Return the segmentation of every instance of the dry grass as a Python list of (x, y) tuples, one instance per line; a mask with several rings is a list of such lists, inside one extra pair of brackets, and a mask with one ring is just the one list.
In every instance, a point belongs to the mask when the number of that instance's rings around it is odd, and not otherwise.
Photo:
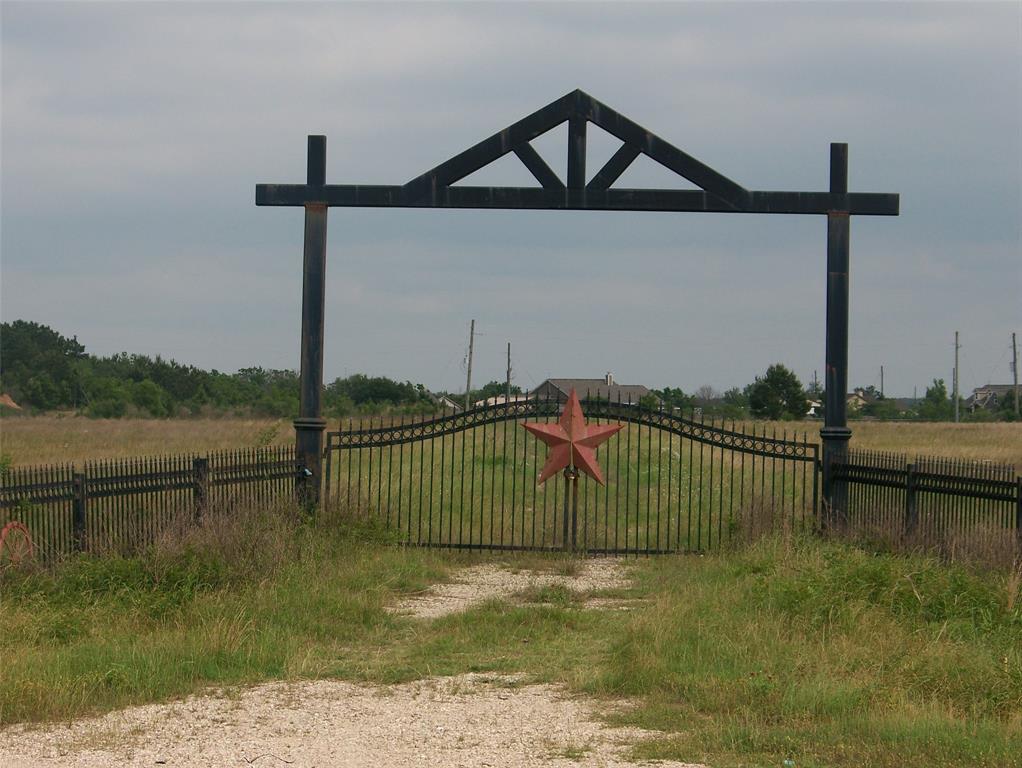
[(1009, 574), (1022, 578), (1017, 572), (1022, 566), (1015, 537), (1000, 524), (976, 523), (963, 530), (940, 531), (924, 525), (916, 534), (905, 534), (902, 521), (892, 514), (885, 519), (864, 523), (852, 523), (846, 533), (846, 538), (863, 546), (868, 550), (917, 554), (935, 557), (946, 563), (951, 563)]
[[(1022, 422), (968, 423), (851, 421), (852, 434), (851, 448), (903, 453), (913, 456), (917, 454), (989, 461), (1012, 464), (1017, 468), (1022, 468)], [(807, 433), (810, 440), (819, 440), (818, 434), (822, 423), (818, 421), (767, 422), (766, 427), (771, 430), (776, 428), (779, 435), (782, 431)], [(756, 422), (757, 429), (763, 429), (764, 422)]]
[[(287, 444), (293, 440), (293, 431), (287, 419), (95, 419), (69, 415), (7, 418), (0, 421), (0, 452), (10, 455), (15, 465), (79, 462), (89, 459), (196, 452)], [(852, 448), (996, 461), (1022, 467), (1022, 423), (974, 423), (878, 422), (852, 422)], [(808, 435), (809, 440), (818, 440), (820, 422), (755, 422), (756, 428)]]
[(98, 419), (70, 415), (4, 418), (0, 424), (0, 452), (10, 456), (15, 466), (45, 463), (80, 463), (87, 460), (167, 454), (202, 453), (215, 450), (247, 448), (287, 444), (293, 441), (294, 432), (288, 420), (274, 419)]

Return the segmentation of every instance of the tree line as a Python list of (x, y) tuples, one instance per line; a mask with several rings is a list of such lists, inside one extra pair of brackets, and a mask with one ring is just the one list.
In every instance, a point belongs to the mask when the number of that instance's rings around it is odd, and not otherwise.
[[(76, 337), (67, 338), (45, 325), (22, 320), (0, 324), (0, 392), (10, 395), (25, 411), (72, 410), (89, 416), (111, 418), (130, 416), (164, 417), (225, 414), (293, 418), (299, 413), (299, 374), (295, 371), (253, 367), (226, 374), (145, 355), (122, 353), (105, 357), (89, 354)], [(690, 394), (669, 386), (655, 391), (644, 405), (687, 411), (700, 407), (704, 415), (723, 418), (803, 419), (809, 413), (809, 401), (824, 402), (823, 390), (802, 385), (797, 376), (783, 364), (774, 364), (745, 388), (732, 388), (720, 394), (707, 385)], [(331, 418), (391, 411), (422, 413), (433, 411), (441, 394), (461, 405), (465, 393), (430, 393), (422, 384), (357, 374), (327, 383), (323, 393), (323, 414)], [(943, 379), (935, 379), (922, 398), (907, 408), (870, 387), (863, 389), (867, 402), (861, 409), (849, 411), (849, 418), (951, 420), (954, 408)], [(959, 407), (964, 419), (1014, 419), (1012, 399), (1005, 398), (996, 411), (971, 414)], [(493, 380), (469, 393), (470, 404), (506, 393), (506, 384)], [(511, 385), (512, 394), (522, 394), (520, 387)], [(814, 414), (823, 417), (822, 406)]]
[[(205, 370), (158, 357), (123, 353), (105, 357), (89, 354), (76, 337), (67, 338), (45, 325), (21, 320), (0, 324), (0, 388), (24, 409), (35, 411), (73, 410), (89, 416), (111, 418), (133, 415), (155, 417), (225, 414), (282, 417), (297, 417), (299, 398), (299, 374), (295, 371), (251, 367), (232, 373)], [(324, 415), (335, 417), (390, 408), (418, 411), (432, 410), (432, 399), (423, 385), (358, 374), (334, 380), (323, 389)]]

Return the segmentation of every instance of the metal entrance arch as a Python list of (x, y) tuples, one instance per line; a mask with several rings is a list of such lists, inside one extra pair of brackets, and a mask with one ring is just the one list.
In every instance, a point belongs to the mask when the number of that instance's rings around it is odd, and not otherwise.
[[(846, 421), (849, 242), (850, 215), (899, 215), (899, 195), (891, 193), (848, 193), (848, 144), (830, 144), (830, 183), (828, 192), (750, 191), (580, 90), (575, 90), (401, 186), (326, 184), (326, 136), (309, 136), (306, 184), (257, 184), (256, 205), (304, 207), (305, 230), (301, 356), (300, 416), (295, 421), (297, 454), (308, 473), (299, 484), (299, 494), (309, 504), (318, 504), (322, 486), (323, 433), (327, 424), (322, 417), (323, 354), (327, 209), (333, 207), (473, 208), (798, 214), (826, 215), (827, 219), (825, 426), (820, 430), (823, 443), (823, 491), (833, 523), (843, 522), (846, 511), (846, 485), (832, 480), (832, 465), (846, 456), (850, 434)], [(638, 155), (643, 154), (697, 186), (698, 190), (619, 189), (612, 186)], [(476, 187), (451, 185), (513, 151), (539, 183), (537, 187)], [(531, 140), (567, 121), (568, 129), (566, 183), (550, 168), (531, 145)], [(621, 146), (587, 184), (586, 180), (586, 126), (591, 122), (622, 141)]]

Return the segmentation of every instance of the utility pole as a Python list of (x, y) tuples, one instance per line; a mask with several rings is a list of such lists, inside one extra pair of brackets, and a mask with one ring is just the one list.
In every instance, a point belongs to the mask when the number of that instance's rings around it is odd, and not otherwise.
[(1018, 353), (1016, 341), (1016, 333), (1012, 332), (1013, 362), (1012, 366), (1013, 370), (1014, 396), (1014, 409), (1016, 418), (1020, 415), (1020, 397), (1018, 375)]
[(507, 367), (506, 390), (506, 403), (510, 403), (511, 393), (511, 380), (512, 376), (511, 355), (511, 343), (507, 342)]
[(882, 364), (880, 367), (880, 396), (882, 400), (884, 397), (884, 367)]
[(468, 355), (467, 362), (467, 375), (465, 399), (465, 410), (470, 409), (471, 383), (472, 366), (474, 345), (474, 319), (472, 319), (470, 325), (470, 334)]
[(955, 331), (955, 361), (953, 375), (953, 396), (954, 418), (955, 423), (959, 423), (959, 350), (960, 346), (959, 341), (959, 332)]

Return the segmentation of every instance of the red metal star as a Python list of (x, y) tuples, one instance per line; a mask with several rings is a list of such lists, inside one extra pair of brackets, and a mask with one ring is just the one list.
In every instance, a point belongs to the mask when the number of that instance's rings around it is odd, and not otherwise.
[(569, 467), (574, 467), (594, 478), (601, 486), (606, 484), (596, 458), (595, 448), (623, 428), (624, 424), (592, 425), (586, 424), (576, 392), (573, 388), (559, 422), (555, 424), (535, 423), (522, 423), (524, 427), (551, 448), (537, 483), (542, 483), (562, 469)]

